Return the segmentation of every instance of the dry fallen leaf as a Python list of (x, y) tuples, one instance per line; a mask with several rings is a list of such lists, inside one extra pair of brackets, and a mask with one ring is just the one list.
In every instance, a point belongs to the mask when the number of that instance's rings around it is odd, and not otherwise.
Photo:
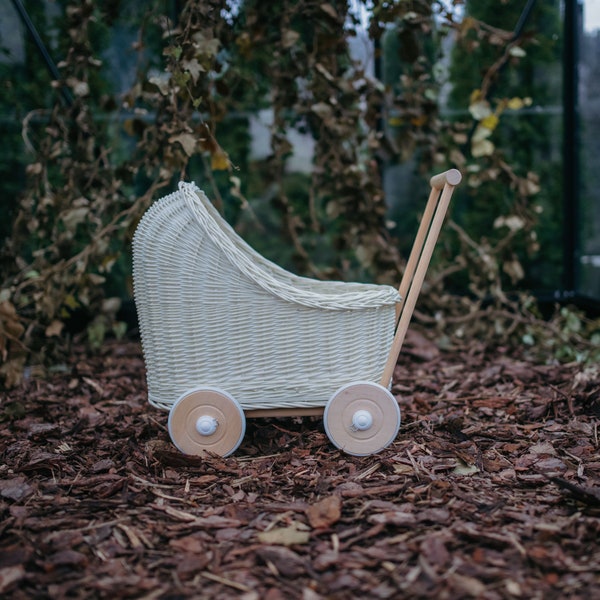
[(457, 463), (455, 469), (454, 467), (453, 473), (464, 476), (473, 474), (479, 472), (479, 468), (474, 464), (469, 464), (465, 462), (461, 459), (457, 457)]
[(310, 525), (316, 529), (328, 528), (339, 520), (341, 516), (342, 501), (338, 495), (331, 495), (308, 507), (306, 512)]
[(64, 326), (63, 322), (58, 320), (54, 320), (48, 326), (45, 331), (45, 334), (47, 337), (58, 336), (60, 335)]
[(16, 477), (4, 481), (0, 481), (0, 496), (9, 499), (16, 501), (20, 501), (31, 495), (34, 491), (31, 485), (27, 482), (25, 477)]
[(182, 147), (187, 156), (192, 156), (195, 151), (197, 143), (197, 137), (190, 133), (182, 133), (176, 136), (172, 136), (168, 139), (170, 143), (179, 143)]
[(21, 565), (16, 565), (3, 568), (0, 568), (0, 593), (5, 593), (15, 584), (25, 577), (25, 568)]
[(277, 573), (286, 577), (296, 577), (306, 572), (306, 562), (297, 554), (288, 548), (276, 547), (264, 547), (257, 550), (257, 554), (269, 565), (277, 571)]
[(288, 546), (305, 544), (309, 541), (310, 537), (309, 531), (305, 530), (303, 524), (294, 522), (290, 527), (274, 528), (257, 534), (258, 539), (263, 543), (271, 545), (277, 545)]

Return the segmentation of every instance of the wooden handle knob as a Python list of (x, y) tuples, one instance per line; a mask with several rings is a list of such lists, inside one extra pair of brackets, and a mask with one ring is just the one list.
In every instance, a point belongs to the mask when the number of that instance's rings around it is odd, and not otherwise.
[(451, 169), (447, 171), (434, 176), (430, 179), (430, 186), (436, 189), (441, 189), (446, 183), (450, 185), (455, 186), (459, 184), (462, 180), (462, 176), (460, 172), (456, 169)]

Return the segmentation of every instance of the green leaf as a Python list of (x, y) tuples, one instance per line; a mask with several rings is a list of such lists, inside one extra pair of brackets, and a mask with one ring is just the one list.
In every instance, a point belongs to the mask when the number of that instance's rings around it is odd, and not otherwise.
[(100, 348), (105, 339), (106, 333), (106, 327), (105, 323), (103, 319), (96, 319), (88, 326), (87, 331), (88, 339), (89, 343), (92, 348), (96, 349)]
[(164, 55), (168, 56), (172, 56), (175, 60), (179, 60), (182, 54), (182, 50), (181, 46), (173, 46), (166, 48), (164, 51)]
[(530, 333), (525, 333), (521, 338), (523, 344), (530, 346), (532, 346), (535, 344), (535, 340), (532, 334)]
[(526, 56), (526, 51), (522, 48), (518, 46), (513, 46), (509, 51), (510, 56), (521, 58)]
[(113, 324), (112, 329), (115, 336), (118, 340), (119, 340), (123, 339), (127, 331), (127, 323), (122, 321), (118, 321)]

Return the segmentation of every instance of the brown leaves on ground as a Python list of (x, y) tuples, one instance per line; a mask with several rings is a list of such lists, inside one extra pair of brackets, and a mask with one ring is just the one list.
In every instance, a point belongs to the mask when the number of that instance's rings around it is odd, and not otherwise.
[(329, 528), (341, 518), (342, 503), (340, 497), (336, 495), (331, 495), (323, 498), (323, 499), (308, 507), (306, 514), (311, 528), (318, 529)]
[(468, 351), (441, 354), (419, 337), (412, 336), (397, 368), (393, 390), (400, 402), (404, 422), (396, 442), (377, 456), (358, 458), (342, 454), (329, 443), (318, 419), (249, 420), (245, 441), (233, 458), (187, 458), (173, 449), (165, 429), (167, 415), (147, 404), (142, 360), (138, 344), (109, 345), (94, 359), (77, 354), (66, 368), (45, 380), (31, 380), (0, 399), (0, 596), (14, 598), (194, 598), (291, 599), (402, 598), (523, 598), (594, 597), (600, 570), (600, 455), (598, 425), (600, 414), (600, 374), (594, 367), (534, 365), (510, 356), (501, 350), (487, 351), (475, 345)]

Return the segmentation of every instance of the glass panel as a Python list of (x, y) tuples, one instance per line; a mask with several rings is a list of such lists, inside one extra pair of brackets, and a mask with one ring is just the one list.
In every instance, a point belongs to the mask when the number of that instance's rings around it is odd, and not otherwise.
[[(519, 61), (505, 63), (497, 72), (487, 90), (491, 109), (496, 110), (506, 99), (522, 100), (523, 106), (516, 110), (504, 110), (490, 138), (502, 154), (504, 160), (520, 178), (530, 173), (539, 176), (541, 190), (530, 198), (537, 218), (536, 238), (516, 238), (513, 247), (525, 271), (524, 280), (513, 283), (507, 274), (505, 286), (531, 290), (544, 295), (561, 287), (564, 258), (563, 235), (563, 43), (562, 4), (560, 0), (537, 2), (530, 11), (530, 3), (519, 0), (504, 0), (500, 11), (498, 0), (466, 0), (454, 17), (457, 21), (462, 17), (507, 32), (516, 32), (521, 25), (526, 53)], [(482, 87), (482, 76), (503, 54), (497, 45), (468, 38), (472, 43), (456, 43), (454, 34), (444, 37), (440, 34), (411, 41), (418, 45), (419, 63), (425, 73), (440, 73), (439, 81), (445, 81), (437, 94), (437, 108), (443, 119), (461, 121), (471, 128), (473, 122), (468, 111), (471, 95)], [(453, 201), (452, 216), (473, 238), (488, 237), (494, 245), (502, 234), (492, 225), (499, 216), (520, 215), (516, 195), (510, 186), (493, 183), (479, 188), (477, 192), (469, 194), (466, 185), (460, 187)], [(408, 160), (399, 152), (401, 158), (388, 162), (384, 176), (386, 196), (391, 205), (391, 220), (398, 224), (395, 232), (401, 240), (407, 239), (407, 248), (412, 241), (410, 225), (415, 221), (405, 217), (411, 209), (418, 213), (422, 209), (418, 203), (411, 207), (403, 197), (418, 199), (424, 184), (414, 176), (422, 157), (416, 151)], [(403, 54), (410, 54), (410, 39), (400, 30), (390, 27), (382, 41), (382, 80), (402, 101), (403, 77), (409, 69), (402, 61)], [(401, 151), (402, 147), (403, 122), (391, 106), (386, 124), (386, 139), (392, 138)], [(489, 168), (493, 160), (473, 156), (470, 147), (465, 147), (466, 164), (460, 166), (466, 174)], [(441, 47), (431, 47), (441, 37)], [(457, 290), (469, 282), (457, 282)], [(408, 109), (412, 100), (406, 92)]]
[(583, 5), (582, 37), (580, 47), (579, 75), (581, 143), (581, 182), (580, 243), (581, 259), (579, 293), (600, 300), (600, 78), (600, 0), (584, 0)]

